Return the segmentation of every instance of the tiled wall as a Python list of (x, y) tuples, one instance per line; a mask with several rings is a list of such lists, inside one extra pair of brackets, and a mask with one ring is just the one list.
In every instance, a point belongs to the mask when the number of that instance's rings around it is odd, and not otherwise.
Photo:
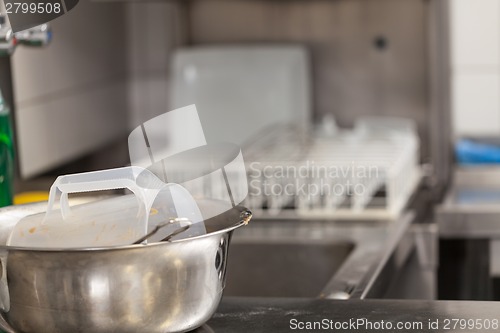
[(172, 49), (182, 41), (184, 32), (181, 26), (183, 21), (182, 4), (175, 2), (105, 2), (82, 0), (74, 10), (51, 23), (54, 34), (53, 42), (46, 48), (18, 48), (13, 60), (13, 69), (21, 177), (28, 178), (71, 161), (87, 153), (94, 152), (110, 142), (125, 137), (130, 131), (141, 123), (167, 110), (168, 73), (169, 55)]
[(129, 84), (128, 88), (129, 96), (129, 127), (132, 129), (153, 117), (168, 111), (167, 107), (168, 103), (167, 99), (169, 66), (169, 56), (172, 50), (184, 40), (182, 27), (183, 17), (183, 6), (177, 2), (136, 2), (127, 4), (126, 11), (127, 20)]
[(16, 104), (17, 135), (19, 150), (21, 177), (27, 178), (91, 152), (121, 136), (125, 136), (128, 129), (127, 72), (125, 6), (118, 3), (100, 3), (84, 0), (71, 12), (52, 22), (54, 36), (52, 44), (43, 49), (22, 47), (18, 48), (13, 58), (13, 75)]
[[(15, 69), (17, 102), (27, 139), (20, 140), (23, 147), (21, 153), (23, 175), (28, 176), (91, 150), (121, 133), (125, 133), (142, 122), (166, 111), (167, 103), (169, 53), (177, 45), (244, 43), (303, 43), (311, 48), (313, 60), (315, 117), (319, 120), (323, 114), (333, 112), (341, 125), (351, 125), (357, 116), (369, 114), (380, 114), (412, 117), (418, 123), (423, 143), (423, 157), (427, 155), (429, 125), (427, 55), (425, 1), (380, 0), (376, 1), (354, 0), (327, 1), (323, 0), (279, 2), (264, 0), (195, 0), (187, 2), (107, 3), (82, 1), (73, 15), (68, 14), (54, 22), (54, 43), (45, 50), (19, 49), (15, 57)], [(71, 125), (64, 128), (64, 136), (59, 135), (57, 119), (67, 119)], [(379, 39), (386, 44), (382, 47), (376, 46)], [(88, 139), (81, 139), (88, 132)]]
[(463, 136), (500, 135), (500, 0), (449, 0), (451, 44), (452, 102), (454, 132), (456, 136)]
[(427, 20), (428, 2), (420, 0), (336, 0), (280, 1), (258, 0), (191, 0), (189, 4), (189, 41), (195, 45), (220, 44), (300, 43), (309, 48), (312, 62), (312, 74), (314, 119), (319, 122), (325, 114), (333, 114), (340, 126), (352, 126), (356, 118), (366, 115), (380, 115), (408, 117), (416, 121), (421, 135), (423, 159), (428, 160), (430, 135), (428, 129), (431, 122), (429, 99)]

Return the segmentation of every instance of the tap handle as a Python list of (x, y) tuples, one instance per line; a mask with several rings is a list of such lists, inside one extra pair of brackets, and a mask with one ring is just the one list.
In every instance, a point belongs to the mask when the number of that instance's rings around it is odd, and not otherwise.
[(10, 26), (6, 22), (6, 18), (4, 14), (0, 14), (0, 56), (4, 56), (12, 54), (16, 45), (16, 40), (13, 32)]
[(45, 46), (49, 44), (52, 38), (52, 33), (49, 24), (43, 24), (17, 33), (16, 32), (15, 37), (19, 44), (30, 46)]

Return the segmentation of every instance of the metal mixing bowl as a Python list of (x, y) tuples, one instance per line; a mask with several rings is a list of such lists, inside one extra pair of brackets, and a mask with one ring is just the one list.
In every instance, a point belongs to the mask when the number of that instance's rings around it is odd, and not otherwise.
[[(0, 306), (1, 310), (0, 327), (8, 333), (22, 333), (129, 332), (185, 332), (200, 326), (212, 316), (220, 301), (225, 282), (228, 247), (233, 230), (247, 223), (250, 216), (245, 208), (237, 207), (205, 222), (209, 233), (205, 235), (177, 241), (99, 249), (94, 248), (63, 250), (46, 250), (0, 246), (1, 277), (0, 282)], [(4, 238), (7, 228), (2, 228), (0, 238)]]

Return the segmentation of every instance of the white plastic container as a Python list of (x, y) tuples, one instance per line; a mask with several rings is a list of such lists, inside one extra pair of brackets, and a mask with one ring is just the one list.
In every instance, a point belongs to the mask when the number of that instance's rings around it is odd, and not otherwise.
[[(205, 230), (201, 213), (196, 203), (188, 191), (180, 185), (164, 183), (148, 170), (138, 167), (127, 167), (114, 169), (62, 176), (58, 177), (51, 188), (47, 212), (28, 216), (18, 221), (7, 241), (7, 245), (23, 247), (50, 248), (70, 248), (130, 245), (153, 229), (160, 223), (180, 217), (178, 222), (167, 225), (150, 238), (149, 242), (158, 241), (183, 226), (181, 221), (190, 220), (190, 226), (188, 230), (177, 235), (174, 239), (184, 238), (204, 234)], [(133, 194), (114, 197), (72, 207), (68, 204), (68, 195), (72, 193), (89, 192), (123, 188), (129, 189)]]

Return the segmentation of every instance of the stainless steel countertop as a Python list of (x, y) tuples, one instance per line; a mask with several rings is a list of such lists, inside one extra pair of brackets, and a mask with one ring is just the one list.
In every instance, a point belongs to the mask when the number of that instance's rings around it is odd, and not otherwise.
[[(419, 322), (423, 325), (421, 329), (384, 330), (388, 332), (487, 332), (500, 331), (500, 329), (492, 329), (488, 330), (480, 329), (444, 329), (445, 319), (481, 319), (500, 320), (500, 302), (460, 301), (424, 301), (402, 300), (350, 300), (346, 301), (338, 300), (300, 299), (232, 298), (224, 298), (217, 312), (209, 322), (193, 332), (199, 333), (206, 332), (222, 333), (247, 332), (271, 332), (275, 333), (297, 331), (290, 328), (290, 320), (294, 319), (305, 322), (320, 321), (324, 319), (336, 321), (347, 321), (365, 318), (371, 322), (380, 321), (390, 322), (395, 326), (398, 322), (405, 323)], [(337, 331), (350, 332), (377, 332), (382, 330), (368, 329), (350, 330), (339, 330)], [(432, 322), (439, 321), (439, 329), (429, 328), (429, 320)], [(454, 327), (452, 322), (449, 327)], [(314, 330), (302, 330), (309, 332)]]
[(455, 170), (453, 185), (449, 190), (443, 203), (436, 207), (436, 221), (438, 225), (440, 237), (445, 238), (500, 238), (500, 167), (488, 167), (478, 166), (476, 167), (460, 167)]

